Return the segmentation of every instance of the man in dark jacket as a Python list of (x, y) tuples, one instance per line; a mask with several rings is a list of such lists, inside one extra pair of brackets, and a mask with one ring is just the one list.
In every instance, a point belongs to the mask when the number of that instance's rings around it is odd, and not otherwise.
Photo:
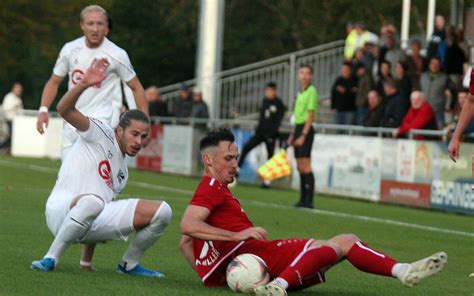
[(384, 107), (382, 103), (382, 99), (381, 95), (376, 91), (378, 90), (371, 90), (368, 95), (368, 112), (364, 120), (364, 126), (371, 127), (379, 127), (382, 119), (384, 115)]
[(268, 158), (273, 157), (275, 146), (275, 142), (279, 134), (278, 130), (284, 115), (286, 108), (284, 104), (278, 96), (277, 91), (277, 87), (275, 83), (271, 82), (266, 85), (264, 98), (260, 109), (259, 122), (254, 134), (244, 146), (241, 155), (239, 159), (238, 166), (241, 167), (248, 153), (259, 144), (263, 142), (266, 144)]
[(384, 90), (386, 95), (384, 103), (385, 107), (384, 117), (382, 121), (382, 126), (387, 127), (391, 127), (395, 128), (401, 125), (403, 119), (408, 110), (409, 106), (409, 102), (406, 101), (406, 99), (399, 95), (396, 86), (396, 82), (392, 79), (387, 79), (384, 83)]
[(333, 86), (331, 94), (331, 109), (335, 111), (335, 116), (334, 120), (336, 124), (346, 125), (350, 125), (354, 123), (355, 118), (355, 114), (356, 108), (355, 101), (357, 90), (357, 78), (353, 76), (351, 64), (347, 63), (344, 63), (341, 68), (341, 75), (336, 80)]

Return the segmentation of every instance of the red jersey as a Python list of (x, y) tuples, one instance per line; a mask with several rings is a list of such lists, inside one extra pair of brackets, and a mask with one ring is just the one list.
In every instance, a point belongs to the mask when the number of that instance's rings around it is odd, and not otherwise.
[[(215, 179), (208, 176), (204, 176), (195, 193), (190, 203), (192, 205), (204, 207), (208, 209), (210, 213), (205, 222), (214, 227), (234, 232), (238, 232), (253, 226), (252, 222), (248, 218), (237, 199), (232, 194), (226, 185), (221, 183)], [(214, 272), (217, 268), (221, 269), (226, 268), (226, 264), (229, 258), (244, 242), (224, 241), (204, 241), (199, 239), (193, 238), (193, 250), (194, 254), (196, 271), (202, 279), (205, 285), (216, 285), (216, 283), (225, 283), (225, 273), (219, 272)], [(212, 277), (224, 277), (223, 279), (216, 279)]]

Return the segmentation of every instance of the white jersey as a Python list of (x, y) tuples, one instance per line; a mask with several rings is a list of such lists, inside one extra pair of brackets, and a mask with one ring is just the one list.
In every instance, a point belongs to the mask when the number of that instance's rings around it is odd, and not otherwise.
[(121, 81), (127, 82), (133, 79), (136, 75), (126, 51), (122, 49), (106, 38), (98, 48), (90, 48), (86, 46), (86, 40), (84, 36), (65, 44), (62, 48), (53, 70), (54, 74), (61, 77), (69, 76), (68, 89), (72, 89), (82, 78), (94, 59), (106, 58), (109, 63), (106, 79), (100, 83), (85, 90), (81, 95), (76, 104), (76, 108), (82, 113), (87, 116), (100, 119), (115, 128), (118, 123), (118, 117), (120, 108), (122, 104)]
[(111, 202), (124, 188), (128, 179), (128, 171), (126, 161), (126, 156), (121, 152), (114, 132), (111, 127), (96, 119), (89, 118), (90, 122), (88, 130), (84, 132), (78, 131), (79, 136), (68, 155), (63, 161), (57, 177), (56, 183), (48, 200), (48, 204), (53, 203), (61, 203), (65, 202), (69, 204), (73, 197), (84, 194), (91, 194), (96, 195), (103, 199), (106, 203)]

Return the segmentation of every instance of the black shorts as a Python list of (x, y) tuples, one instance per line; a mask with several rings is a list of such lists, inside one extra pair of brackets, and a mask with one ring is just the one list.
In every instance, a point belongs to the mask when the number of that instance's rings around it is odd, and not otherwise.
[[(314, 132), (313, 127), (311, 127), (307, 134), (303, 145), (299, 147), (294, 147), (295, 158), (309, 158), (311, 157), (311, 153), (314, 137)], [(304, 126), (304, 124), (300, 124), (302, 125), (296, 125), (293, 139), (296, 140), (301, 134), (303, 130)]]

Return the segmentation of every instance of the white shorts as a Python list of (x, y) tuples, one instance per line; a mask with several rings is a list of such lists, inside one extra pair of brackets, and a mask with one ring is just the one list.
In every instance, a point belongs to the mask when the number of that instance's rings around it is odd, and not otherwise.
[[(128, 235), (135, 230), (133, 224), (135, 210), (139, 199), (124, 199), (105, 204), (104, 209), (94, 221), (91, 227), (84, 237), (79, 241), (82, 243), (95, 243), (113, 240), (128, 240)], [(52, 204), (48, 204), (46, 208), (46, 220), (48, 227), (55, 237), (69, 211), (70, 200), (60, 203)]]

